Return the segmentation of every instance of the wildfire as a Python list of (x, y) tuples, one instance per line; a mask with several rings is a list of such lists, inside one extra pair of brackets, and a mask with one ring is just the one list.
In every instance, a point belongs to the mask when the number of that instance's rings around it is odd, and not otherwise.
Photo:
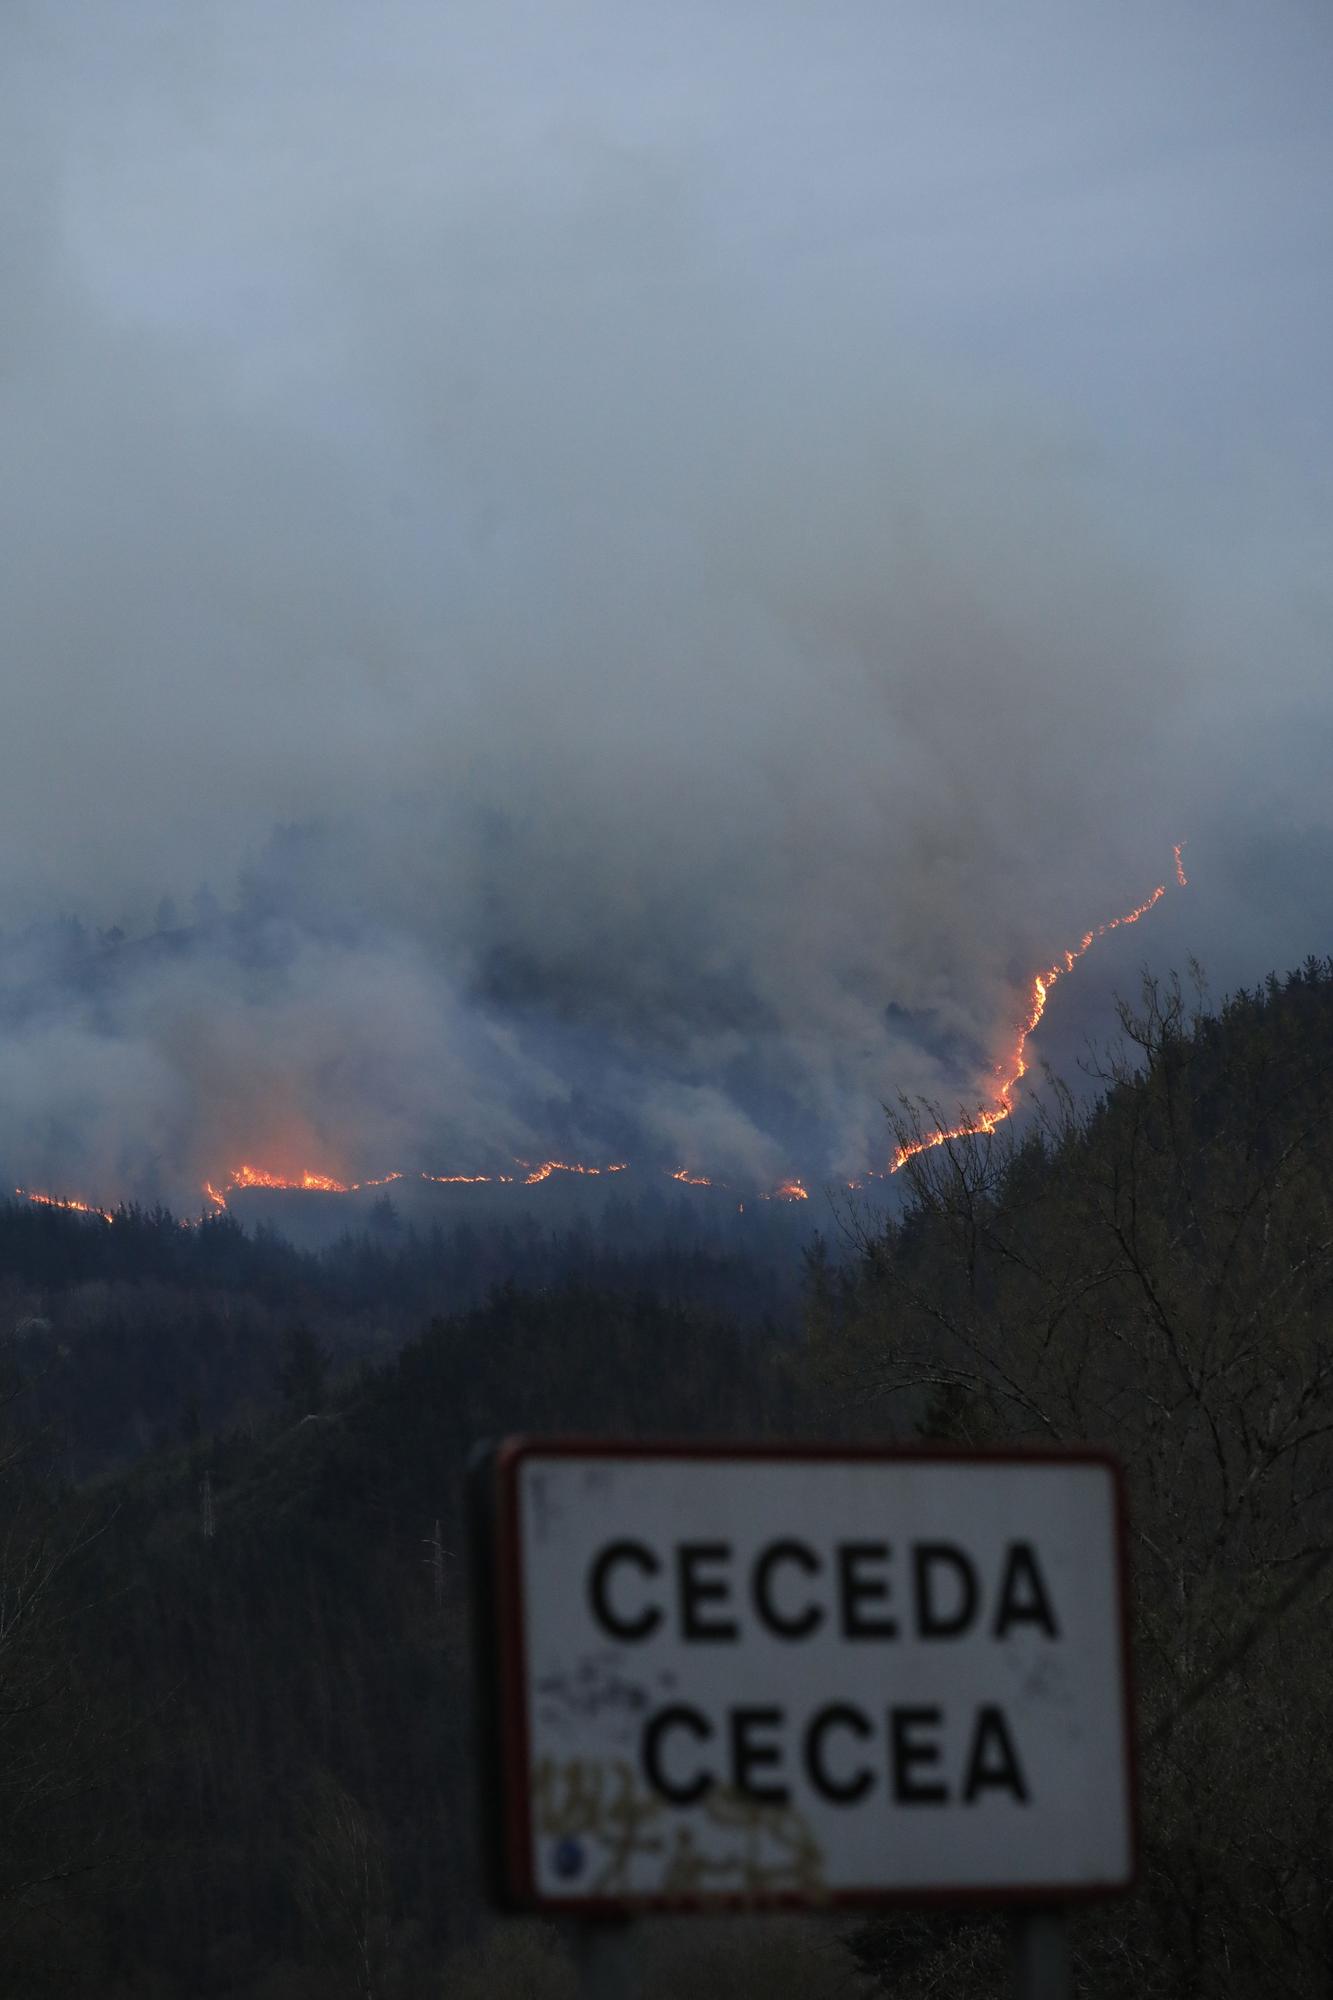
[(226, 1186), (226, 1192), (251, 1188), (305, 1190), (340, 1194), (352, 1191), (352, 1186), (328, 1176), (308, 1172), (292, 1177), (275, 1174), (247, 1164), (243, 1164), (233, 1170)]
[(15, 1191), (17, 1197), (39, 1205), (90, 1215), (95, 1215), (109, 1223), (114, 1219), (111, 1213), (95, 1205), (78, 1199), (58, 1197), (45, 1193), (32, 1191), (19, 1187)]
[[(395, 1171), (380, 1177), (350, 1184), (309, 1170), (295, 1176), (279, 1175), (246, 1163), (234, 1169), (220, 1186), (205, 1180), (201, 1192), (218, 1210), (226, 1210), (230, 1194), (245, 1189), (290, 1190), (345, 1194), (391, 1185), (406, 1178), (404, 1171)], [(628, 1162), (597, 1166), (549, 1159), (537, 1165), (521, 1160), (515, 1163), (524, 1170), (521, 1185), (534, 1187), (558, 1173), (589, 1177), (617, 1174), (628, 1170)], [(444, 1186), (511, 1185), (520, 1177), (512, 1174), (431, 1174), (423, 1171), (417, 1176), (421, 1181)]]
[[(349, 1183), (308, 1170), (293, 1176), (282, 1175), (244, 1162), (218, 1183), (206, 1179), (200, 1188), (205, 1199), (218, 1213), (226, 1213), (232, 1193), (250, 1189), (345, 1194), (391, 1185), (408, 1177), (402, 1170), (373, 1179)], [(516, 1161), (523, 1174), (433, 1174), (422, 1171), (413, 1177), (427, 1183), (441, 1186), (520, 1185), (528, 1188), (542, 1184), (559, 1173), (594, 1179), (630, 1171), (627, 1161), (600, 1166), (548, 1159), (536, 1165), (526, 1161)], [(41, 1205), (97, 1216), (109, 1222), (113, 1219), (111, 1212), (87, 1201), (17, 1188), (17, 1197)], [(757, 1196), (760, 1201), (808, 1202), (809, 1195), (800, 1179), (789, 1178)], [(669, 1177), (683, 1186), (727, 1190), (728, 1184), (683, 1168), (669, 1171)]]
[(512, 1182), (514, 1176), (504, 1175), (495, 1176), (458, 1174), (450, 1175), (435, 1175), (422, 1172), (420, 1178), (427, 1182), (439, 1185), (478, 1185), (496, 1182), (508, 1184)]
[[(1104, 935), (1139, 922), (1166, 894), (1166, 883), (1159, 883), (1140, 905), (1085, 932), (1077, 944), (1032, 978), (1028, 1007), (1008, 1056), (995, 1065), (994, 1100), (974, 1117), (949, 1128), (938, 1128), (898, 1148), (886, 1171), (891, 1176), (918, 1155), (954, 1140), (990, 1134), (1015, 1113), (1017, 1088), (1028, 1071), (1027, 1044), (1044, 1016), (1051, 989)], [(249, 1189), (306, 1191), (341, 1195), (390, 1185), (406, 1178), (402, 1170), (352, 1184), (309, 1169), (291, 1177), (242, 1163), (219, 1184), (205, 1180), (201, 1192), (217, 1211), (226, 1212), (231, 1193)], [(598, 1166), (552, 1159), (535, 1164), (517, 1159), (524, 1187), (534, 1187), (559, 1174), (593, 1178), (628, 1172), (627, 1161)], [(83, 1200), (19, 1188), (16, 1197), (37, 1204), (112, 1220), (111, 1212)], [(519, 1177), (513, 1174), (432, 1174), (420, 1171), (417, 1179), (441, 1186), (512, 1185)], [(789, 1177), (759, 1199), (804, 1202), (811, 1198), (800, 1179)], [(671, 1179), (684, 1186), (725, 1189), (727, 1184), (683, 1167), (668, 1171)], [(1175, 880), (1180, 889), (1188, 885), (1182, 841), (1173, 845)], [(888, 1177), (869, 1169), (866, 1176), (877, 1179)], [(853, 1191), (864, 1184), (858, 1180), (846, 1183)]]
[(235, 1191), (251, 1188), (307, 1191), (341, 1194), (390, 1185), (405, 1178), (401, 1171), (356, 1183), (345, 1183), (332, 1177), (308, 1171), (292, 1177), (280, 1175), (244, 1163), (233, 1170), (220, 1188), (208, 1180), (202, 1184), (202, 1192), (220, 1211), (227, 1208), (227, 1197)]
[[(1076, 947), (1066, 950), (1057, 962), (1033, 976), (1029, 1008), (1008, 1058), (996, 1065), (995, 1103), (980, 1110), (975, 1120), (965, 1121), (952, 1128), (938, 1128), (919, 1139), (899, 1147), (889, 1167), (890, 1174), (897, 1172), (912, 1159), (952, 1140), (989, 1134), (1014, 1114), (1016, 1088), (1028, 1071), (1026, 1044), (1043, 1017), (1051, 987), (1080, 960), (1097, 940), (1118, 929), (1138, 922), (1166, 895), (1166, 883), (1159, 883), (1143, 903), (1085, 933)], [(1188, 884), (1181, 858), (1183, 842), (1173, 847), (1178, 886)]]
[[(251, 1189), (299, 1190), (341, 1194), (353, 1191), (355, 1184), (347, 1184), (331, 1177), (309, 1172), (290, 1177), (270, 1172), (247, 1163), (234, 1168), (220, 1185), (206, 1180), (202, 1185), (202, 1194), (220, 1212), (227, 1211), (229, 1195), (238, 1190)], [(400, 1176), (392, 1175), (389, 1180)]]
[[(797, 1179), (787, 1179), (778, 1183), (773, 1190), (759, 1193), (758, 1200), (806, 1201), (810, 1198), (802, 1183)], [(706, 1176), (693, 1174), (686, 1168), (670, 1171), (670, 1178), (686, 1186), (710, 1188), (728, 1189), (729, 1184)], [(738, 1212), (744, 1213), (744, 1205), (742, 1201), (738, 1206)]]
[[(1052, 987), (1104, 936), (1142, 920), (1168, 892), (1163, 881), (1137, 906), (1085, 932), (1078, 943), (1032, 977), (1026, 1014), (1015, 1027), (1015, 1038), (1007, 1056), (995, 1064), (992, 1101), (953, 1127), (935, 1129), (898, 1147), (884, 1172), (865, 1168), (863, 1178), (846, 1181), (848, 1190), (860, 1190), (869, 1179), (885, 1180), (921, 1154), (957, 1139), (989, 1135), (1015, 1114), (1017, 1089), (1028, 1072), (1027, 1044), (1043, 1018)], [(408, 1177), (402, 1170), (354, 1183), (309, 1170), (286, 1176), (244, 1162), (218, 1181), (203, 1181), (202, 1196), (217, 1211), (226, 1212), (230, 1195), (241, 1190), (291, 1190), (339, 1195), (392, 1185)], [(532, 1188), (560, 1175), (595, 1178), (629, 1172), (627, 1161), (596, 1165), (550, 1158), (535, 1164), (522, 1158), (514, 1162), (520, 1173), (414, 1173), (413, 1178), (439, 1186), (519, 1185)], [(19, 1188), (14, 1191), (20, 1200), (112, 1221), (113, 1213), (89, 1201)], [(806, 1202), (811, 1198), (802, 1181), (793, 1176), (757, 1196), (762, 1201)], [(735, 1192), (728, 1182), (684, 1168), (662, 1170), (682, 1186)], [(1173, 844), (1174, 878), (1179, 889), (1188, 887), (1182, 841)], [(744, 1213), (744, 1200), (737, 1201), (738, 1213)]]

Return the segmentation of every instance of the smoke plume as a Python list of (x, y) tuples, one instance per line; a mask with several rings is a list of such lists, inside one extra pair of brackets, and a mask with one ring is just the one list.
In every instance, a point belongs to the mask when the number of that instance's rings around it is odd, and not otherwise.
[[(915, 228), (941, 232), (940, 282), (968, 277), (957, 204), (990, 198), (949, 178), (947, 121), (885, 154), (851, 29), (886, 63), (895, 45), (879, 9), (852, 10), (824, 54), (852, 93), (847, 140), (805, 103), (800, 52), (771, 53), (773, 104), (806, 105), (810, 208), (738, 41), (689, 14), (700, 47), (658, 48), (646, 11), (584, 7), (555, 34), (538, 9), (231, 5), (179, 10), (141, 0), (124, 9), (32, 7), (10, 19), (0, 98), (12, 282), (0, 342), (7, 714), (0, 750), (4, 994), (0, 1019), (0, 1161), (28, 1183), (184, 1200), (242, 1158), (360, 1178), (395, 1170), (476, 1171), (555, 1148), (751, 1177), (847, 1175), (888, 1162), (885, 1099), (974, 1105), (1037, 967), (1171, 875), (1170, 843), (1188, 834), (1197, 887), (1103, 953), (1050, 1047), (1071, 1048), (1149, 952), (1165, 965), (1196, 949), (1222, 984), (1327, 943), (1326, 614), (1308, 559), (1322, 502), (1282, 450), (1252, 505), (1222, 506), (1207, 473), (1207, 411), (1168, 433), (1170, 382), (1121, 437), (1107, 368), (1083, 402), (1001, 353), (1007, 294), (983, 265), (947, 339), (903, 304), (931, 296)], [(1051, 216), (1041, 184), (1005, 211), (1016, 253), (1054, 227), (1075, 259), (1085, 210)], [(946, 68), (926, 10), (905, 10), (898, 46)], [(1079, 124), (1072, 109), (1029, 172), (1056, 178)], [(1049, 270), (1030, 307), (1058, 349), (1063, 304)], [(976, 52), (962, 84), (1014, 148)], [(1172, 160), (1157, 185), (1169, 217), (1194, 184)], [(1052, 53), (1052, 104), (1090, 51)], [(1141, 305), (1128, 278), (1107, 308), (1129, 327)], [(917, 176), (915, 211), (888, 170)]]

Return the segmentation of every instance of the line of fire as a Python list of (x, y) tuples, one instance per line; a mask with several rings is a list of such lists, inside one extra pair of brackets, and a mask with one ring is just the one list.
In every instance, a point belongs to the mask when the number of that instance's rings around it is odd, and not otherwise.
[[(1025, 1012), (1015, 1027), (1007, 1050), (994, 1064), (989, 1099), (971, 1116), (949, 1126), (939, 1125), (898, 1146), (883, 1169), (865, 1168), (863, 1177), (845, 1182), (846, 1189), (859, 1192), (870, 1180), (888, 1180), (919, 1155), (955, 1141), (992, 1134), (1018, 1111), (1020, 1087), (1029, 1070), (1028, 1043), (1042, 1022), (1052, 990), (1102, 938), (1137, 923), (1154, 910), (1167, 894), (1167, 881), (1161, 881), (1135, 906), (1093, 927), (1030, 978)], [(630, 1172), (629, 1161), (596, 1164), (550, 1158), (537, 1162), (516, 1158), (513, 1172), (475, 1173), (394, 1170), (374, 1178), (347, 1180), (309, 1169), (286, 1174), (245, 1162), (202, 1184), (201, 1194), (212, 1213), (225, 1213), (234, 1194), (251, 1190), (286, 1191), (345, 1196), (413, 1180), (441, 1187), (510, 1186), (532, 1188), (558, 1177), (602, 1179)], [(112, 1221), (114, 1211), (83, 1198), (17, 1187), (17, 1198)], [(810, 1199), (803, 1179), (789, 1175), (770, 1188), (751, 1192), (752, 1200), (802, 1204)], [(738, 1192), (728, 1181), (686, 1166), (659, 1170), (681, 1186)], [(1181, 840), (1172, 849), (1175, 885), (1181, 889), (1188, 887)]]

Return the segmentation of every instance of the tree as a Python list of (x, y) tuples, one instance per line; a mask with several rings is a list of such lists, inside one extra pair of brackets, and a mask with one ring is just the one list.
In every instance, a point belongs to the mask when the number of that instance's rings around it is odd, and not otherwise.
[(289, 1410), (312, 1412), (321, 1409), (325, 1396), (329, 1356), (307, 1324), (300, 1322), (289, 1328), (283, 1338), (276, 1383)]
[(86, 1684), (69, 1617), (71, 1581), (96, 1533), (89, 1517), (64, 1515), (48, 1486), (39, 1441), (20, 1432), (11, 1421), (22, 1387), (12, 1377), (0, 1399), (4, 1427), (0, 1428), (0, 1943), (8, 1983), (17, 1993), (24, 1978), (36, 1983), (47, 1963), (62, 1959), (81, 1904), (70, 1889), (123, 1859), (109, 1832), (104, 1813), (90, 1810), (123, 1746)]
[(1090, 1922), (1085, 1959), (1092, 1992), (1324, 1994), (1333, 1912), (1324, 1857), (1333, 1820), (1333, 1770), (1320, 1754), (1333, 1683), (1320, 1633), (1333, 1586), (1333, 968), (1315, 965), (1261, 994), (1241, 995), (1215, 1016), (1187, 1007), (1177, 984), (1147, 984), (1099, 1078), (1104, 1095), (1088, 1110), (1054, 1085), (1035, 1134), (1023, 1142), (1010, 1129), (921, 1151), (904, 1170), (911, 1198), (901, 1221), (862, 1245), (855, 1281), (840, 1295), (824, 1286), (819, 1344), (825, 1374), (906, 1428), (941, 1430), (967, 1442), (1109, 1442), (1125, 1463), (1130, 1481), (1145, 1794), (1145, 1892), (1139, 1902)]
[(368, 1811), (331, 1773), (321, 1772), (314, 1777), (304, 1816), (302, 1849), (297, 1886), (298, 1900), (331, 1979), (330, 1992), (346, 1994), (350, 2000), (374, 2000), (382, 1994), (389, 1940), (389, 1897), (388, 1872), (383, 1843)]
[(402, 1223), (397, 1207), (387, 1194), (378, 1197), (372, 1207), (369, 1220), (369, 1232), (383, 1241), (392, 1241), (402, 1234)]

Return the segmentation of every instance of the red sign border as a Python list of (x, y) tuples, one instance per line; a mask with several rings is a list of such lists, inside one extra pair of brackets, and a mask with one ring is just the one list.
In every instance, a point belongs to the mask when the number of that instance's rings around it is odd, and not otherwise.
[[(1128, 1525), (1123, 1469), (1111, 1451), (1079, 1446), (957, 1448), (931, 1444), (859, 1445), (671, 1440), (649, 1442), (563, 1435), (551, 1438), (523, 1435), (505, 1439), (496, 1447), (489, 1470), (494, 1479), (494, 1634), (498, 1655), (498, 1744), (501, 1767), (503, 1891), (508, 1906), (556, 1916), (613, 1919), (641, 1914), (750, 1913), (841, 1908), (939, 1907), (972, 1905), (1045, 1906), (1090, 1902), (1130, 1893), (1138, 1880), (1140, 1844), (1133, 1674), (1129, 1626)], [(910, 1462), (972, 1464), (1089, 1465), (1105, 1469), (1112, 1481), (1123, 1728), (1121, 1749), (1129, 1822), (1129, 1865), (1124, 1879), (1057, 1885), (1006, 1884), (838, 1890), (824, 1896), (719, 1894), (688, 1897), (555, 1897), (539, 1890), (533, 1878), (529, 1738), (525, 1693), (527, 1660), (522, 1597), (518, 1475), (525, 1460), (537, 1458), (673, 1459), (857, 1463)]]

